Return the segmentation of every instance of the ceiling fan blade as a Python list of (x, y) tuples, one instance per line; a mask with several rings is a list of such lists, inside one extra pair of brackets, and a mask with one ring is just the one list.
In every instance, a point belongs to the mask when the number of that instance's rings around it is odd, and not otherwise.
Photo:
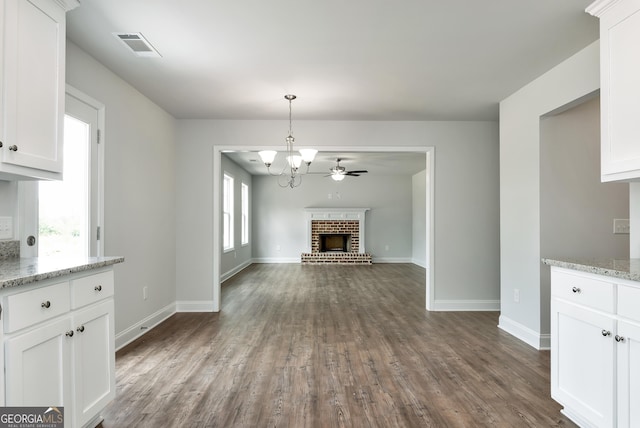
[(356, 174), (368, 173), (368, 171), (366, 170), (356, 170), (352, 171), (347, 171), (347, 173), (358, 173)]

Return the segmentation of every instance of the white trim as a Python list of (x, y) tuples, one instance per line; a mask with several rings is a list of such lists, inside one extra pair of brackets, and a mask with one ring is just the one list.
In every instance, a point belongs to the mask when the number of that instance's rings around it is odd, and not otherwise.
[(545, 350), (550, 349), (550, 334), (541, 334), (503, 315), (500, 315), (498, 327), (504, 331), (512, 335), (538, 350)]
[[(336, 152), (395, 152), (424, 153), (426, 157), (427, 172), (426, 177), (426, 193), (427, 207), (426, 234), (428, 269), (426, 269), (426, 309), (431, 310), (434, 305), (435, 295), (435, 285), (434, 281), (435, 275), (434, 263), (435, 223), (434, 215), (435, 211), (434, 205), (435, 201), (435, 147), (425, 145), (423, 146), (329, 146), (323, 146), (321, 151)], [(281, 150), (281, 146), (267, 145), (254, 146), (236, 145), (213, 145), (213, 166), (212, 170), (213, 190), (213, 212), (210, 217), (213, 223), (212, 244), (213, 253), (212, 258), (212, 280), (214, 311), (220, 311), (220, 299), (221, 279), (220, 272), (221, 256), (220, 227), (221, 215), (220, 206), (221, 190), (222, 152), (229, 151), (242, 151)], [(299, 259), (288, 261), (266, 259), (254, 260), (255, 263), (300, 263)]]
[(427, 217), (426, 221), (427, 225), (426, 230), (427, 254), (426, 255), (427, 266), (425, 266), (426, 272), (426, 294), (425, 305), (427, 310), (433, 310), (435, 303), (435, 291), (436, 287), (435, 280), (435, 147), (429, 147), (426, 152), (426, 189)]
[(593, 16), (600, 18), (606, 11), (614, 6), (621, 0), (597, 0), (589, 5), (585, 10), (585, 12), (590, 14)]
[(213, 300), (193, 301), (176, 301), (176, 312), (182, 313), (185, 312), (214, 312)]
[(238, 273), (250, 266), (253, 262), (251, 260), (247, 260), (239, 265), (221, 275), (221, 283), (222, 283), (234, 276)]
[(432, 310), (437, 311), (500, 311), (500, 300), (435, 300)]
[(372, 255), (372, 263), (396, 263), (400, 264), (401, 263), (413, 263), (413, 259), (409, 258), (404, 258), (396, 257), (398, 258), (388, 257), (373, 257)]
[(115, 342), (116, 351), (120, 349), (142, 336), (155, 327), (176, 313), (176, 303), (174, 302), (168, 305), (121, 332), (116, 335)]

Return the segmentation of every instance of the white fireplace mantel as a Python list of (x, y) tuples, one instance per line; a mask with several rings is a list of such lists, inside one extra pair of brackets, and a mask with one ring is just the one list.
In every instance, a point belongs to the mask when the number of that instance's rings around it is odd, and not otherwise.
[(359, 253), (365, 253), (365, 213), (371, 208), (304, 208), (306, 216), (307, 235), (306, 242), (306, 252), (311, 253), (311, 228), (312, 220), (344, 220), (359, 221)]

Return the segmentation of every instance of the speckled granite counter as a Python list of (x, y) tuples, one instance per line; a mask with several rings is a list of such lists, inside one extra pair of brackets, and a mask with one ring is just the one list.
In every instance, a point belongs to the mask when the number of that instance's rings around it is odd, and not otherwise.
[(0, 289), (28, 284), (35, 282), (99, 268), (115, 264), (124, 262), (124, 257), (88, 257), (84, 258), (80, 257), (75, 258), (53, 257), (43, 257), (41, 258), (13, 258), (0, 260)]
[(569, 259), (557, 260), (543, 258), (542, 262), (548, 265), (581, 271), (595, 274), (636, 281), (640, 281), (640, 259)]

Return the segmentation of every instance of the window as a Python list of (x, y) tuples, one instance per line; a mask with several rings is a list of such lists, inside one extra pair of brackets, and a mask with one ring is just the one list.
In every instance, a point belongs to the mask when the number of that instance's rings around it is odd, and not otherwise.
[(247, 184), (241, 182), (241, 219), (242, 223), (241, 234), (241, 244), (246, 246), (249, 242), (249, 188)]
[(225, 173), (223, 183), (223, 251), (232, 250), (234, 247), (234, 199), (233, 195), (234, 187), (234, 179)]

